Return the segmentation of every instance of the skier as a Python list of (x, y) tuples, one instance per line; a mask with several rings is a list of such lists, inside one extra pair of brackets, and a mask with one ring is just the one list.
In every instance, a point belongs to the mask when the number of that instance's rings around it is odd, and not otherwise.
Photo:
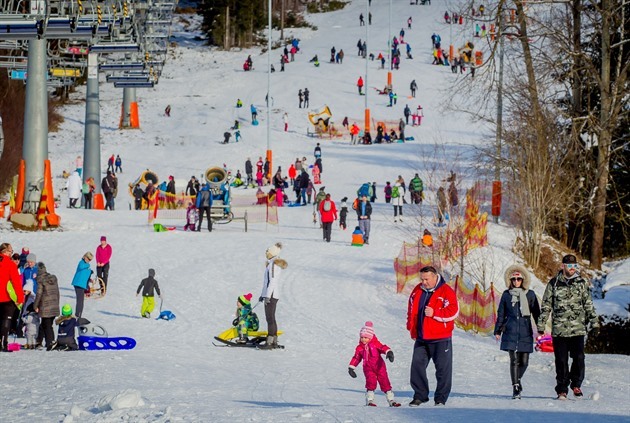
[(154, 296), (156, 292), (161, 299), (161, 294), (159, 286), (157, 280), (154, 279), (155, 273), (155, 269), (148, 269), (148, 277), (142, 280), (139, 286), (138, 286), (136, 295), (137, 297), (142, 289), (142, 296), (143, 300), (141, 310), (141, 316), (144, 318), (150, 318), (155, 305), (154, 300)]
[(358, 91), (360, 95), (363, 95), (362, 91), (364, 84), (363, 78), (360, 76), (357, 82)]
[(372, 322), (367, 321), (360, 331), (360, 339), (353, 356), (349, 364), (348, 373), (353, 378), (358, 377), (355, 370), (357, 365), (363, 361), (363, 369), (366, 380), (366, 406), (376, 406), (374, 399), (374, 392), (378, 383), (385, 394), (390, 407), (400, 407), (400, 403), (396, 402), (389, 379), (385, 362), (381, 356), (383, 353), (390, 362), (394, 362), (394, 352), (386, 345), (381, 343), (375, 335)]

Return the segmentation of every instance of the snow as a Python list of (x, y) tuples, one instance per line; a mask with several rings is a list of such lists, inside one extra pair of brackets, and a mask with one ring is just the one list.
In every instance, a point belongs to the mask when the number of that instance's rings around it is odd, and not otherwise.
[[(413, 15), (413, 30), (406, 30), (415, 60), (402, 60), (401, 70), (394, 73), (394, 85), (400, 99), (394, 109), (370, 87), (384, 87), (387, 73), (370, 61), (369, 100), (374, 120), (400, 118), (405, 104), (422, 104), (426, 115), (421, 126), (406, 131), (417, 140), (405, 144), (350, 146), (348, 141), (307, 139), (306, 111), (297, 108), (297, 89), (309, 87), (312, 109), (328, 103), (338, 124), (346, 114), (352, 121), (362, 122), (364, 98), (356, 95), (356, 79), (364, 72), (364, 62), (356, 56), (355, 43), (365, 35), (357, 20), (365, 5), (353, 2), (342, 11), (308, 17), (320, 30), (286, 30), (300, 37), (302, 51), (283, 73), (272, 74), (272, 145), (275, 166), (286, 168), (298, 157), (306, 156), (310, 164), (316, 141), (322, 144), (324, 165), (323, 182), (335, 201), (352, 196), (363, 181), (377, 181), (379, 199), (374, 206), (370, 246), (349, 248), (354, 216), (349, 212), (347, 232), (334, 227), (332, 243), (322, 243), (320, 229), (313, 226), (310, 207), (279, 209), (280, 226), (254, 224), (244, 233), (241, 222), (215, 226), (213, 233), (153, 232), (145, 213), (128, 210), (133, 199), (121, 188), (113, 212), (68, 209), (62, 178), (55, 179), (55, 191), (62, 196), (62, 229), (49, 232), (12, 231), (6, 222), (0, 223), (3, 241), (11, 242), (16, 251), (27, 245), (59, 280), (62, 303), (76, 303), (70, 283), (77, 263), (85, 251), (94, 251), (102, 234), (114, 248), (107, 298), (87, 301), (83, 316), (105, 327), (111, 336), (131, 336), (139, 342), (133, 351), (62, 352), (28, 351), (0, 355), (0, 415), (3, 421), (130, 422), (282, 422), (553, 421), (560, 420), (622, 422), (630, 421), (629, 357), (611, 355), (586, 355), (585, 400), (554, 402), (555, 375), (552, 354), (532, 353), (521, 401), (512, 401), (507, 356), (494, 340), (455, 330), (453, 389), (446, 407), (407, 408), (412, 396), (409, 374), (413, 343), (405, 329), (407, 296), (396, 294), (393, 263), (403, 240), (417, 236), (424, 227), (434, 228), (435, 191), (451, 169), (464, 176), (459, 196), (474, 180), (466, 172), (475, 161), (473, 149), (485, 129), (461, 113), (445, 112), (440, 107), (455, 77), (447, 67), (430, 66), (430, 34), (437, 30), (448, 45), (448, 28), (442, 24), (439, 2), (421, 8), (393, 1), (393, 34)], [(266, 57), (256, 49), (227, 53), (199, 46), (179, 22), (173, 34), (178, 42), (155, 89), (138, 90), (141, 130), (118, 131), (122, 91), (101, 83), (101, 113), (102, 163), (113, 153), (122, 156), (124, 173), (118, 176), (123, 188), (148, 168), (164, 179), (173, 174), (179, 182), (225, 162), (232, 171), (243, 170), (245, 158), (263, 156), (266, 149)], [(279, 240), (285, 245), (281, 255), (287, 262), (277, 316), (286, 350), (265, 351), (213, 347), (211, 338), (231, 325), (237, 296), (250, 291), (256, 299), (261, 289), (265, 249)], [(358, 340), (358, 331), (366, 320), (373, 320), (377, 336), (394, 350), (397, 360), (387, 366), (400, 409), (388, 409), (383, 393), (377, 392), (378, 408), (364, 407), (364, 376), (351, 380), (346, 369)], [(50, 134), (50, 155), (54, 176), (69, 168), (83, 149), (84, 102), (64, 108), (65, 122), (58, 133)], [(417, 171), (425, 182), (427, 201), (421, 210), (405, 206), (405, 222), (394, 224), (391, 207), (382, 201), (382, 187), (400, 174), (408, 181)], [(501, 290), (503, 268), (519, 260), (512, 251), (514, 229), (504, 224), (489, 224), (490, 247), (479, 250)], [(140, 318), (140, 299), (133, 294), (149, 268), (154, 268), (164, 296), (162, 307), (178, 316), (172, 322)], [(373, 2), (372, 44), (387, 45), (387, 2)], [(243, 141), (221, 146), (222, 134), (237, 119), (241, 120)], [(327, 63), (331, 46), (346, 52), (342, 66)], [(249, 125), (249, 103), (259, 106), (259, 127)], [(412, 78), (419, 84), (418, 99), (405, 99)], [(244, 74), (241, 66), (250, 53), (256, 70)], [(282, 131), (282, 114), (289, 112), (289, 133)], [(319, 69), (306, 62), (316, 53), (322, 60)], [(534, 278), (532, 286), (540, 296), (543, 286)], [(265, 328), (263, 306), (255, 308)], [(244, 109), (234, 109), (237, 97), (243, 99)], [(169, 119), (162, 114), (167, 104), (173, 108)], [(273, 50), (273, 62), (278, 65), (280, 50)], [(81, 87), (74, 96), (82, 100), (86, 91)], [(430, 366), (430, 387), (436, 387)], [(613, 296), (617, 288), (608, 291), (606, 300)]]

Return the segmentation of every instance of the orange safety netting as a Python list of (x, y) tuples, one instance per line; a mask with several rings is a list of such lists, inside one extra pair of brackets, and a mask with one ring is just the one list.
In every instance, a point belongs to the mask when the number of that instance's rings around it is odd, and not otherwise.
[(496, 291), (493, 283), (490, 284), (490, 288), (484, 291), (480, 285), (476, 284), (471, 288), (462, 283), (458, 276), (448, 284), (455, 290), (460, 310), (459, 314), (456, 320), (456, 325), (460, 328), (466, 331), (472, 331), (484, 335), (492, 335), (496, 321), (497, 303), (497, 298), (501, 295)]
[(408, 282), (419, 281), (419, 270), (426, 265), (432, 265), (438, 268), (467, 254), (470, 250), (487, 245), (487, 213), (479, 214), (478, 190), (475, 186), (466, 193), (466, 206), (463, 224), (456, 219), (452, 219), (446, 229), (439, 233), (432, 247), (427, 247), (419, 240), (415, 243), (404, 242), (398, 257), (394, 261), (394, 267), (396, 275), (398, 293), (402, 292)]

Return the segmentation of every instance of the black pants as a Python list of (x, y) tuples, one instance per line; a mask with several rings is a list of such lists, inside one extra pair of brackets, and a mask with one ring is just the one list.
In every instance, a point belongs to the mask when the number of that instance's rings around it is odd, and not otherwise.
[(211, 209), (211, 207), (207, 206), (209, 207), (203, 207), (199, 208), (199, 221), (197, 231), (201, 231), (203, 220), (204, 213), (206, 214), (208, 222), (208, 231), (212, 231)]
[(85, 209), (91, 209), (92, 207), (92, 193), (87, 193), (89, 194), (83, 194), (84, 200)]
[(323, 233), (323, 238), (328, 242), (330, 242), (331, 238), (332, 224), (332, 222), (324, 222), (322, 223)]
[(517, 384), (521, 384), (521, 380), (528, 366), (529, 357), (529, 353), (525, 352), (509, 351), (510, 363), (510, 371), (511, 381), (513, 385)]
[[(557, 383), (555, 389), (558, 394), (568, 392), (568, 387), (572, 388), (576, 387), (580, 388), (585, 376), (584, 335), (579, 336), (567, 337), (552, 337), (553, 342), (556, 372), (556, 379)], [(568, 362), (570, 357), (572, 360), (570, 370)]]
[(70, 201), (70, 208), (76, 208), (76, 203), (77, 205), (78, 198), (71, 198)]
[(341, 215), (340, 218), (340, 224), (339, 222), (340, 227), (344, 229), (344, 231), (347, 227), (346, 217), (345, 215)]
[(9, 301), (5, 302), (0, 302), (0, 347), (3, 351), (7, 350), (10, 330), (13, 322), (13, 317), (14, 313), (17, 308), (13, 301)]
[(109, 192), (105, 193), (105, 209), (108, 210), (114, 210), (113, 195), (113, 193), (112, 192)]
[(41, 344), (43, 339), (45, 338), (46, 344), (46, 348), (51, 349), (54, 342), (54, 337), (53, 322), (56, 317), (42, 317), (40, 328), (37, 339), (37, 343)]
[(268, 336), (277, 336), (277, 332), (278, 328), (275, 316), (278, 299), (271, 298), (268, 304), (265, 304), (265, 314), (267, 325), (268, 332)]
[(398, 216), (398, 215), (402, 216), (403, 215), (402, 206), (400, 205), (394, 205), (394, 217)]
[(76, 299), (75, 312), (75, 316), (79, 319), (82, 315), (83, 308), (84, 306), (85, 290), (82, 288), (75, 286)]
[[(110, 266), (108, 262), (103, 266), (97, 266), (97, 277), (101, 278), (102, 279), (106, 289), (107, 287), (109, 270)], [(81, 315), (77, 315), (78, 318)]]
[(414, 345), (413, 355), (411, 367), (411, 372), (410, 383), (414, 392), (414, 399), (418, 399), (423, 402), (428, 401), (429, 387), (426, 371), (430, 360), (433, 360), (436, 370), (437, 385), (435, 390), (434, 399), (437, 402), (446, 403), (451, 390), (452, 380), (452, 341), (450, 339), (442, 341), (429, 343), (417, 340)]

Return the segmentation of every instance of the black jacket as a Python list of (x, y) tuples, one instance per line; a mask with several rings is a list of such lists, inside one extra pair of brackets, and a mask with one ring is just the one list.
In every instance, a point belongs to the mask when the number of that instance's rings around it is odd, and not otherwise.
[(137, 295), (142, 289), (142, 297), (154, 297), (154, 290), (158, 295), (162, 295), (161, 294), (158, 283), (154, 278), (155, 273), (153, 269), (149, 269), (149, 277), (142, 280), (137, 290)]
[(253, 168), (252, 164), (250, 160), (247, 160), (245, 163), (245, 170), (246, 174), (252, 174), (253, 172)]
[(531, 318), (522, 316), (519, 302), (512, 304), (511, 293), (507, 290), (503, 292), (497, 312), (497, 319), (494, 332), (495, 335), (501, 334), (501, 344), (500, 349), (504, 351), (533, 352), (533, 347), (534, 337), (531, 319), (532, 317), (537, 325), (540, 314), (540, 309), (538, 301), (534, 292), (530, 290), (527, 291), (526, 296), (528, 302)]
[[(369, 220), (371, 218), (372, 208), (371, 204), (368, 200), (365, 204), (366, 208), (365, 209), (365, 217), (366, 215)], [(363, 202), (359, 199), (357, 206), (356, 213), (357, 211), (357, 216), (359, 219), (362, 215), (361, 210), (362, 212), (362, 206)]]

